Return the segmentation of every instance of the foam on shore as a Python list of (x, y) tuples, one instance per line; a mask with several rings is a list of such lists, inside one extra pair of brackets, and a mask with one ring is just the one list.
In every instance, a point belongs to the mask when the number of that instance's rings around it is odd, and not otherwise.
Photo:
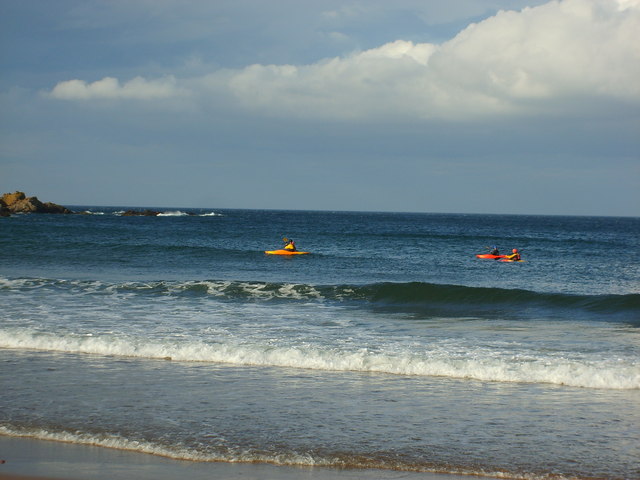
[(194, 480), (209, 480), (213, 478), (252, 480), (345, 480), (469, 480), (466, 476), (379, 470), (352, 470), (312, 467), (279, 466), (257, 463), (197, 462), (183, 461), (126, 451), (40, 440), (0, 436), (0, 454), (5, 463), (0, 464), (0, 480), (27, 480), (23, 477), (74, 480), (127, 480), (134, 478), (141, 480), (172, 480), (183, 478)]

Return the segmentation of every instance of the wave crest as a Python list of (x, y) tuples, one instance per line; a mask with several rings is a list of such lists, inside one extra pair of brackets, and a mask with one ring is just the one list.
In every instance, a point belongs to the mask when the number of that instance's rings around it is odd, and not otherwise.
[(624, 363), (620, 360), (584, 361), (577, 359), (556, 359), (552, 362), (545, 356), (516, 358), (511, 353), (498, 356), (480, 350), (463, 354), (443, 348), (420, 354), (412, 352), (384, 353), (363, 348), (355, 349), (301, 345), (297, 346), (279, 346), (255, 344), (212, 343), (190, 340), (151, 341), (138, 337), (124, 337), (108, 334), (98, 336), (58, 335), (25, 329), (0, 329), (0, 348), (114, 356), (189, 362), (204, 362), (245, 366), (281, 367), (330, 371), (348, 371), (413, 376), (442, 377), (497, 382), (542, 383), (597, 389), (640, 389), (640, 366), (632, 362)]
[(165, 281), (110, 283), (93, 281), (22, 278), (10, 279), (0, 277), (0, 289), (17, 290), (52, 289), (88, 294), (101, 293), (178, 296), (183, 295), (210, 295), (226, 300), (322, 300), (365, 304), (375, 308), (386, 308), (428, 315), (457, 314), (464, 313), (481, 316), (493, 315), (497, 312), (520, 316), (529, 309), (542, 309), (559, 312), (567, 311), (596, 314), (600, 320), (619, 320), (640, 327), (640, 293), (624, 294), (586, 295), (538, 292), (515, 289), (439, 284), (420, 282), (392, 283), (378, 283), (366, 285), (320, 285), (251, 281), (204, 280), (192, 281)]

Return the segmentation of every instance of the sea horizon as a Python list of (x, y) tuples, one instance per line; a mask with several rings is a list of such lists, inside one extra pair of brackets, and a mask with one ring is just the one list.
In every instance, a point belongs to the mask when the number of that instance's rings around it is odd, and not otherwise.
[(558, 213), (515, 213), (467, 212), (461, 212), (394, 210), (351, 210), (303, 208), (299, 209), (291, 208), (225, 207), (196, 207), (161, 205), (112, 205), (84, 204), (65, 204), (63, 205), (73, 210), (75, 208), (94, 208), (150, 210), (174, 209), (175, 210), (203, 210), (254, 211), (290, 212), (305, 213), (303, 212), (319, 213), (335, 213), (378, 214), (407, 214), (430, 215), (457, 215), (462, 216), (466, 215), (483, 216), (516, 216), (520, 217), (524, 216), (539, 217), (582, 217), (605, 218), (640, 218), (640, 215), (606, 215)]

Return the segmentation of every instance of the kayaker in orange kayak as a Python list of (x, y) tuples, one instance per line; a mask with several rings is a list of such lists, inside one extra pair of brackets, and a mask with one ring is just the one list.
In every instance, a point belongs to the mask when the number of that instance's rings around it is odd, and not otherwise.
[(297, 250), (294, 240), (292, 239), (283, 238), (283, 240), (285, 243), (284, 249), (286, 250), (295, 251)]

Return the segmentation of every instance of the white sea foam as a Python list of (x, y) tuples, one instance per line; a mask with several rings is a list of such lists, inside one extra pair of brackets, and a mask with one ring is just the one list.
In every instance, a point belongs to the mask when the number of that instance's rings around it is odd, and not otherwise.
[[(174, 210), (176, 211), (167, 211), (159, 213), (158, 216), (168, 216), (172, 217), (181, 216), (186, 216), (193, 215), (193, 214), (179, 210)], [(224, 216), (222, 214), (214, 212), (206, 212), (208, 213), (196, 214), (195, 216), (207, 217), (222, 216)]]
[(28, 288), (38, 286), (38, 282), (33, 279), (21, 278), (10, 279), (4, 277), (0, 277), (0, 288)]
[(89, 336), (74, 334), (59, 335), (22, 328), (0, 329), (0, 348), (144, 358), (149, 359), (170, 359), (175, 361), (224, 363), (233, 365), (282, 367), (334, 371), (350, 371), (417, 376), (431, 376), (497, 382), (543, 383), (597, 389), (640, 389), (640, 364), (634, 361), (554, 358), (544, 356), (520, 358), (513, 355), (497, 356), (481, 350), (464, 354), (444, 348), (419, 354), (412, 352), (378, 352), (363, 348), (358, 350), (342, 348), (301, 345), (275, 347), (271, 344), (212, 343), (190, 340), (175, 340), (155, 341), (144, 338), (107, 334)]
[(168, 211), (159, 213), (157, 216), (169, 216), (173, 217), (178, 216), (186, 216), (189, 214), (188, 213), (177, 210), (178, 211)]
[(142, 453), (146, 453), (178, 459), (193, 460), (201, 460), (198, 456), (186, 451), (181, 451), (177, 449), (170, 449), (147, 442), (142, 442), (133, 440), (129, 440), (115, 435), (95, 435), (79, 433), (65, 432), (51, 432), (41, 429), (25, 429), (11, 428), (0, 424), (0, 435), (55, 441), (84, 445), (98, 446), (116, 449), (134, 451)]
[(268, 284), (260, 282), (206, 281), (191, 281), (187, 282), (180, 282), (173, 284), (166, 284), (170, 292), (179, 292), (194, 287), (205, 286), (208, 294), (219, 297), (227, 296), (229, 293), (229, 289), (235, 289), (236, 293), (251, 298), (266, 300), (277, 298), (282, 298), (302, 300), (309, 299), (322, 299), (323, 296), (319, 290), (313, 286), (297, 284)]
[(181, 460), (208, 462), (215, 462), (222, 461), (231, 463), (240, 462), (259, 462), (283, 465), (301, 465), (312, 466), (317, 464), (311, 456), (299, 455), (276, 455), (272, 456), (255, 453), (248, 451), (244, 452), (232, 450), (225, 454), (212, 452), (202, 452), (185, 447), (160, 445), (153, 442), (134, 440), (111, 434), (94, 434), (68, 431), (52, 432), (42, 429), (13, 428), (0, 424), (0, 435), (15, 437), (28, 438), (69, 443), (78, 445), (97, 446), (113, 449), (130, 451), (149, 454)]
[(320, 290), (314, 286), (302, 284), (272, 284), (261, 282), (212, 281), (205, 280), (201, 281), (168, 282), (164, 281), (152, 282), (134, 282), (110, 283), (94, 280), (61, 280), (34, 278), (8, 278), (0, 276), (0, 288), (15, 289), (36, 289), (42, 287), (64, 286), (68, 289), (68, 293), (79, 294), (93, 294), (103, 292), (120, 293), (124, 290), (130, 293), (162, 290), (170, 294), (178, 294), (193, 288), (204, 287), (207, 293), (216, 297), (224, 297), (230, 295), (240, 295), (245, 297), (266, 300), (277, 298), (282, 298), (298, 300), (324, 298)]
[[(224, 453), (208, 450), (198, 450), (182, 446), (161, 444), (150, 441), (129, 439), (118, 435), (106, 433), (102, 434), (64, 431), (53, 432), (40, 428), (19, 428), (0, 424), (0, 435), (9, 437), (61, 442), (77, 445), (99, 447), (154, 455), (177, 460), (201, 462), (250, 463), (260, 463), (284, 466), (325, 467), (360, 469), (371, 468), (385, 470), (408, 471), (420, 473), (432, 473), (477, 476), (493, 478), (506, 478), (514, 480), (543, 480), (551, 478), (547, 475), (540, 475), (502, 471), (489, 471), (482, 469), (457, 468), (452, 465), (448, 468), (419, 465), (403, 465), (394, 460), (390, 465), (384, 460), (376, 458), (366, 458), (361, 455), (351, 457), (347, 455), (333, 456), (317, 456), (310, 453), (283, 452), (265, 453), (257, 452), (247, 449), (234, 448), (226, 449)], [(565, 476), (555, 474), (551, 477), (555, 480), (566, 480)]]

